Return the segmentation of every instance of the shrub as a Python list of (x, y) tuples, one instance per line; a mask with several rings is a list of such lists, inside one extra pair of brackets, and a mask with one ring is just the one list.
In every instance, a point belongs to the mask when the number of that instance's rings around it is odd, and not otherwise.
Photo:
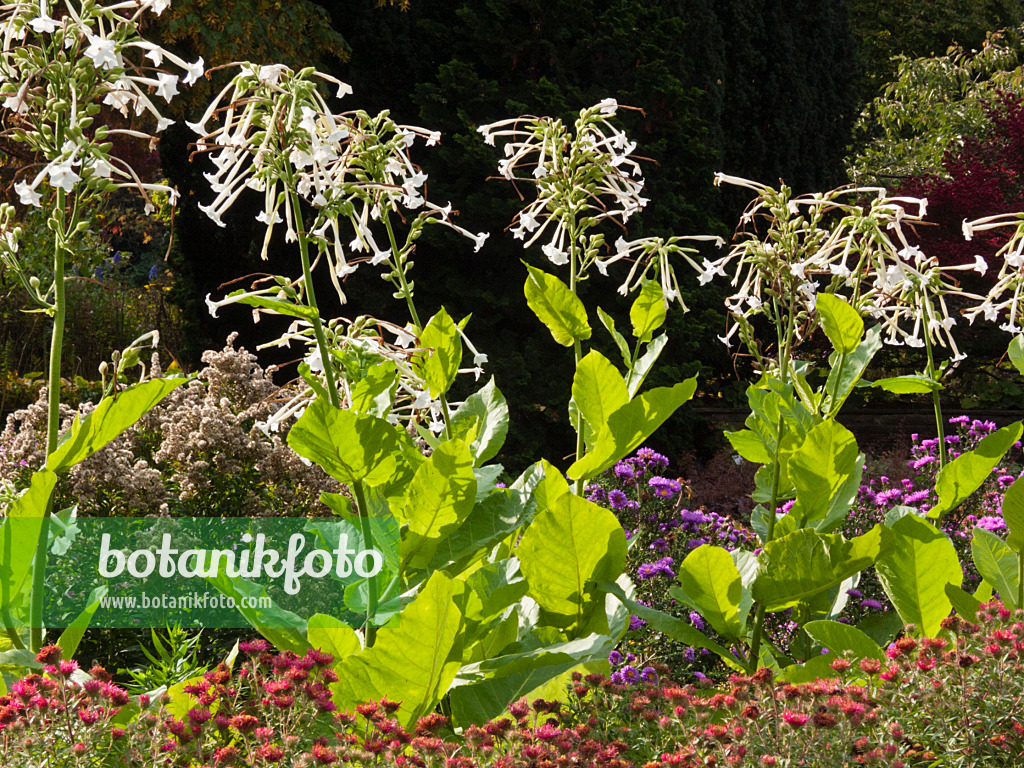
[[(234, 349), (234, 333), (223, 350), (203, 353), (204, 367), (189, 385), (180, 387), (133, 427), (71, 471), (59, 488), (58, 505), (79, 504), (79, 515), (126, 515), (171, 514), (190, 516), (281, 515), (300, 516), (328, 511), (319, 501), (320, 491), (338, 492), (341, 487), (317, 466), (308, 466), (286, 445), (287, 421), (274, 430), (265, 425), (278, 408), (283, 392), (271, 380), (273, 369), (262, 369), (244, 348)], [(9, 459), (0, 466), (0, 478), (22, 486), (45, 459), (46, 393), (36, 403), (9, 416), (5, 430), (0, 435), (0, 450)], [(62, 429), (69, 425), (75, 411), (62, 405)], [(154, 357), (152, 376), (160, 375), (159, 364)], [(90, 412), (93, 404), (84, 404), (82, 413)]]

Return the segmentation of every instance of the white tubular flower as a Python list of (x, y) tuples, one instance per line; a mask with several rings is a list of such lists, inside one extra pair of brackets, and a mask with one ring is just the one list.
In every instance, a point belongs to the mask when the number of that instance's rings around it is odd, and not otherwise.
[[(1002, 263), (994, 284), (985, 297), (971, 296), (976, 300), (981, 300), (963, 312), (971, 323), (980, 313), (987, 321), (996, 322), (1005, 314), (1009, 319), (998, 327), (1010, 333), (1020, 333), (1018, 318), (1024, 311), (1022, 292), (1024, 285), (1024, 212), (994, 215), (969, 222), (965, 220), (963, 226), (965, 238), (970, 239), (976, 232), (1005, 227), (1015, 227), (1008, 241), (997, 251), (996, 257), (1002, 257)], [(974, 265), (963, 267), (977, 270), (983, 274), (981, 265), (988, 265), (980, 256), (976, 256)]]
[(20, 204), (38, 207), (41, 205), (41, 194), (36, 191), (35, 186), (31, 185), (24, 181), (15, 183), (14, 188), (19, 197)]
[[(163, 12), (170, 0), (115, 0), (107, 4), (59, 2), (54, 0), (23, 0), (0, 8), (0, 30), (4, 31), (0, 56), (0, 94), (9, 110), (32, 116), (33, 131), (15, 125), (7, 134), (12, 141), (28, 144), (43, 160), (50, 185), (65, 192), (87, 197), (107, 191), (110, 178), (119, 179), (118, 187), (136, 188), (148, 202), (147, 191), (170, 192), (165, 185), (144, 185), (126, 162), (111, 157), (103, 145), (113, 135), (129, 136), (152, 144), (154, 136), (134, 129), (105, 129), (106, 138), (95, 138), (81, 133), (81, 123), (91, 106), (106, 104), (128, 117), (150, 113), (158, 133), (173, 122), (162, 116), (149, 96), (154, 92), (167, 102), (178, 92), (178, 76), (153, 69), (169, 62), (176, 67), (184, 64), (180, 58), (141, 38), (138, 32), (139, 15), (144, 11)], [(25, 204), (36, 204), (38, 181), (17, 187)], [(72, 151), (54, 141), (57, 135), (76, 137), (77, 147)]]

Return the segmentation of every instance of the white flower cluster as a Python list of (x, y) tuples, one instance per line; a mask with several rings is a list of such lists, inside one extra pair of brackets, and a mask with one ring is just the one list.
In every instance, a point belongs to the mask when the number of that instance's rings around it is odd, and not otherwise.
[[(965, 310), (964, 314), (972, 323), (980, 313), (987, 321), (996, 322), (1005, 314), (1006, 320), (999, 327), (1006, 332), (1017, 334), (1024, 332), (1021, 320), (1024, 315), (1024, 298), (1021, 293), (1024, 288), (1024, 213), (1011, 213), (990, 216), (963, 223), (963, 233), (966, 240), (971, 241), (977, 232), (1007, 227), (1015, 228), (1010, 237), (997, 253), (1004, 260), (994, 283), (987, 295), (973, 297), (981, 302)], [(983, 257), (976, 256), (976, 263), (985, 264)]]
[[(143, 192), (166, 192), (173, 200), (176, 192), (166, 185), (142, 183), (128, 163), (111, 156), (103, 144), (116, 134), (154, 142), (152, 135), (133, 129), (99, 127), (90, 135), (89, 131), (101, 103), (128, 115), (150, 115), (158, 133), (174, 122), (162, 116), (153, 97), (169, 102), (178, 92), (179, 82), (188, 86), (204, 74), (203, 59), (191, 64), (138, 36), (138, 18), (148, 10), (158, 15), (169, 6), (169, 0), (124, 0), (106, 5), (94, 2), (35, 0), (5, 5), (0, 20), (0, 96), (3, 106), (15, 114), (6, 135), (41, 154), (46, 164), (31, 177), (18, 180), (14, 187), (22, 204), (41, 207), (45, 180), (52, 189), (71, 193), (84, 181), (87, 189), (130, 187)], [(167, 61), (185, 72), (181, 77), (158, 69)]]
[[(217, 171), (206, 174), (217, 197), (208, 205), (198, 206), (216, 223), (224, 227), (223, 215), (247, 187), (263, 193), (265, 204), (257, 219), (267, 227), (263, 248), (264, 258), (276, 225), (284, 222), (289, 243), (298, 240), (298, 226), (288, 195), (292, 190), (317, 209), (308, 235), (331, 262), (331, 276), (341, 301), (345, 299), (338, 280), (354, 271), (361, 260), (375, 265), (397, 260), (390, 245), (380, 246), (371, 226), (395, 210), (420, 211), (415, 220), (419, 228), (428, 221), (448, 225), (473, 241), (478, 252), (488, 233), (473, 234), (450, 222), (451, 206), (439, 207), (425, 200), (423, 190), (428, 177), (411, 160), (407, 151), (418, 137), (428, 146), (438, 143), (441, 134), (414, 126), (398, 125), (384, 113), (373, 117), (362, 111), (333, 114), (316, 86), (323, 83), (334, 87), (339, 98), (351, 92), (350, 86), (328, 75), (309, 69), (295, 72), (285, 66), (242, 63), (238, 75), (216, 98), (199, 122), (188, 124), (200, 136), (199, 149), (209, 152)], [(368, 252), (370, 256), (348, 260), (338, 219), (347, 219), (356, 234), (347, 245), (352, 252)], [(221, 126), (211, 131), (206, 124), (216, 117)]]
[(665, 301), (682, 300), (669, 256), (680, 253), (689, 263), (698, 250), (680, 245), (684, 241), (712, 241), (722, 245), (721, 239), (713, 236), (646, 238), (629, 241), (619, 236), (612, 255), (601, 257), (604, 235), (588, 233), (607, 219), (622, 225), (647, 205), (648, 199), (642, 196), (645, 180), (633, 154), (637, 144), (609, 120), (621, 109), (628, 109), (611, 97), (581, 111), (571, 133), (561, 120), (546, 117), (524, 116), (484, 125), (477, 129), (489, 146), (503, 139), (505, 158), (498, 162), (499, 173), (507, 180), (535, 185), (537, 197), (516, 215), (511, 231), (514, 237), (523, 241), (526, 249), (546, 237), (542, 252), (554, 266), (570, 265), (572, 283), (585, 277), (592, 264), (604, 276), (609, 265), (625, 259), (632, 262), (631, 270), (618, 291), (624, 295), (644, 282), (651, 271), (660, 280)]
[(768, 314), (775, 323), (792, 316), (795, 336), (800, 337), (801, 321), (812, 315), (819, 290), (842, 295), (859, 311), (881, 321), (887, 344), (921, 347), (928, 341), (951, 348), (955, 359), (963, 359), (951, 331), (956, 322), (948, 310), (945, 295), (962, 293), (950, 274), (959, 270), (985, 271), (984, 260), (963, 266), (945, 267), (908, 242), (903, 226), (921, 222), (927, 210), (927, 199), (888, 196), (885, 189), (848, 187), (803, 197), (792, 197), (788, 188), (775, 189), (746, 180), (717, 173), (715, 185), (725, 183), (752, 189), (759, 194), (742, 215), (737, 244), (723, 258), (706, 262), (698, 269), (701, 285), (730, 271), (734, 292), (725, 300), (733, 321), (721, 340), (729, 346), (737, 331), (745, 332), (753, 315)]
[[(431, 398), (428, 386), (413, 362), (429, 352), (417, 345), (416, 329), (409, 325), (402, 327), (390, 322), (366, 316), (361, 316), (353, 320), (339, 319), (328, 322), (325, 329), (332, 353), (351, 362), (354, 367), (373, 368), (393, 366), (396, 372), (395, 387), (386, 418), (391, 423), (408, 425), (424, 422), (431, 433), (440, 433), (444, 428), (444, 405), (440, 399)], [(321, 372), (324, 364), (315, 340), (313, 324), (304, 320), (295, 320), (280, 338), (257, 348), (289, 346), (294, 339), (305, 345), (310, 351), (303, 360), (314, 374)], [(297, 392), (267, 420), (257, 425), (268, 435), (277, 431), (280, 424), (298, 416), (316, 398), (312, 389), (304, 389)], [(473, 356), (473, 367), (458, 369), (460, 374), (474, 374), (477, 379), (484, 372), (480, 366), (487, 362), (486, 355), (479, 353), (460, 328), (459, 334)], [(353, 400), (353, 383), (343, 376), (338, 381), (343, 407), (350, 407)], [(458, 408), (459, 402), (449, 402), (448, 408)]]

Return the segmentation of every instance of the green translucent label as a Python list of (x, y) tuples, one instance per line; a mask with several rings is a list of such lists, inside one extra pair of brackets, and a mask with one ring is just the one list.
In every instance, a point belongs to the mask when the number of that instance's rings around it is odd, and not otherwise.
[[(171, 624), (199, 628), (238, 628), (252, 626), (304, 629), (306, 620), (315, 613), (333, 615), (353, 627), (380, 626), (398, 617), (400, 527), (396, 518), (340, 516), (327, 518), (135, 518), (79, 517), (66, 524), (54, 519), (51, 526), (44, 614), (45, 627), (69, 627), (80, 615), (94, 609), (89, 627), (161, 627)], [(17, 525), (23, 521), (12, 519), (6, 525)]]

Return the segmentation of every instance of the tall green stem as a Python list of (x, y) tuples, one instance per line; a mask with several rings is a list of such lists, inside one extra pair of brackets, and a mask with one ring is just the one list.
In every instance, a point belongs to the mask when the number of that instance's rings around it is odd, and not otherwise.
[[(577, 235), (575, 227), (570, 230), (570, 290), (574, 296), (577, 295), (577, 247), (576, 243)], [(576, 461), (580, 460), (585, 453), (584, 424), (582, 414), (577, 411), (574, 427), (577, 434), (575, 454)], [(575, 366), (575, 371), (578, 367), (582, 358), (582, 346), (579, 339), (575, 339), (573, 346)], [(583, 479), (577, 479), (574, 484), (574, 491), (576, 495), (582, 495), (583, 489)]]
[[(364, 484), (360, 481), (351, 485), (359, 508), (361, 531), (363, 539), (363, 548), (372, 550), (374, 542), (370, 521), (369, 508), (366, 500)], [(378, 606), (378, 595), (375, 577), (371, 577), (367, 582), (368, 590), (366, 622), (364, 628), (366, 647), (371, 647), (375, 644), (376, 628), (371, 623), (375, 618)]]
[[(315, 336), (320, 353), (327, 384), (328, 396), (333, 407), (339, 408), (341, 403), (333, 368), (332, 359), (318, 308), (312, 277), (308, 248), (308, 237), (304, 227), (300, 202), (298, 195), (289, 190), (288, 195), (293, 212), (299, 245), (307, 304), (314, 310), (312, 321)], [(289, 170), (288, 175), (289, 187), (293, 187), (293, 181)]]
[[(405, 277), (405, 271), (401, 262), (400, 254), (397, 246), (397, 242), (389, 216), (386, 212), (383, 217), (391, 248), (394, 260), (395, 270), (398, 276), (400, 282), (403, 295), (406, 300), (410, 315), (417, 332), (422, 332), (423, 329), (412, 297), (412, 293)], [(447, 416), (446, 418), (446, 429), (447, 427)]]
[[(57, 447), (60, 422), (60, 397), (62, 350), (66, 313), (64, 281), (67, 231), (65, 217), (66, 191), (58, 187), (56, 194), (56, 203), (51, 219), (54, 236), (54, 307), (48, 377), (47, 432), (46, 455), (52, 454)], [(55, 492), (51, 492), (44, 512), (42, 524), (33, 559), (33, 573), (29, 620), (31, 649), (34, 653), (42, 647), (43, 628), (42, 619), (46, 569), (46, 559), (49, 543), (49, 519), (52, 513)]]
[[(772, 486), (767, 514), (765, 544), (773, 540), (777, 514), (780, 480), (781, 463), (780, 459), (781, 447), (785, 426), (782, 410), (780, 407), (776, 428), (776, 444), (773, 456), (773, 469)], [(787, 382), (790, 352), (795, 328), (795, 316), (790, 312), (784, 333), (777, 323), (777, 337), (779, 341), (780, 359), (780, 380), (784, 387)], [(751, 674), (756, 671), (759, 660), (766, 610), (762, 601), (757, 608), (748, 664), (748, 670)]]
[[(939, 444), (939, 465), (940, 469), (947, 464), (947, 453), (940, 399), (938, 389), (934, 389), (932, 395), (933, 409), (936, 423), (937, 437)], [(932, 344), (927, 329), (924, 334), (927, 358), (926, 376), (932, 381), (938, 383), (936, 379)]]

